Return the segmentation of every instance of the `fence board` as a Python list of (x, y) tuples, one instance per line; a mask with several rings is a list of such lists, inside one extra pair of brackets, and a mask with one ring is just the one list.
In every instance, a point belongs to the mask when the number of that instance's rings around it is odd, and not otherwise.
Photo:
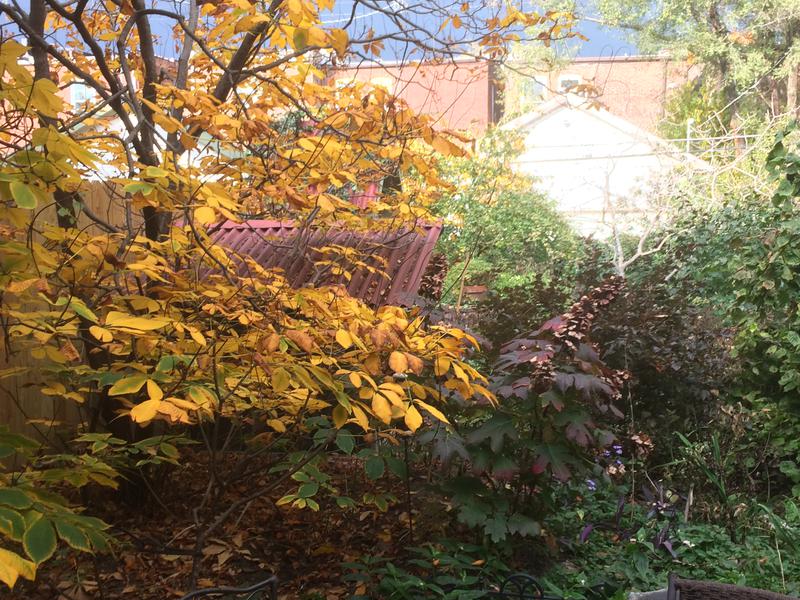
[[(39, 374), (34, 368), (25, 373), (0, 379), (0, 423), (9, 427), (12, 431), (25, 434), (40, 440), (44, 435), (53, 440), (53, 426), (60, 424), (78, 424), (81, 420), (80, 410), (74, 401), (44, 395), (39, 391), (41, 384)], [(105, 222), (121, 229), (126, 229), (126, 210), (124, 198), (113, 186), (98, 182), (86, 182), (81, 191), (82, 200), (91, 212)], [(4, 344), (0, 344), (0, 370), (16, 367), (34, 367), (37, 363), (28, 352), (21, 352), (8, 356)], [(96, 224), (83, 212), (78, 218), (78, 227), (97, 235), (107, 233), (104, 229)], [(49, 206), (37, 216), (36, 224), (37, 228), (45, 224), (56, 225), (56, 212), (54, 206)], [(132, 224), (137, 229), (143, 221), (137, 211), (132, 211)]]

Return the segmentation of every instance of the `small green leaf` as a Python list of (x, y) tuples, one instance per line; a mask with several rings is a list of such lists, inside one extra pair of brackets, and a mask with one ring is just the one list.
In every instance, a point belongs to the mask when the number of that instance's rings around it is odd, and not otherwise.
[(138, 392), (144, 385), (148, 378), (145, 374), (136, 374), (119, 380), (109, 389), (108, 394), (110, 396), (123, 395)]
[(340, 430), (337, 434), (335, 442), (337, 446), (340, 450), (346, 454), (351, 454), (355, 446), (355, 442), (354, 437), (351, 433), (345, 430)]
[(21, 490), (9, 488), (0, 488), (0, 505), (4, 505), (19, 509), (24, 509), (30, 507), (32, 503), (29, 497), (23, 492)]
[(152, 184), (141, 182), (134, 182), (128, 184), (123, 188), (125, 193), (132, 194), (139, 193), (143, 195), (148, 195), (153, 192), (154, 187)]
[(52, 524), (48, 519), (41, 517), (30, 525), (23, 535), (23, 546), (27, 554), (35, 563), (39, 564), (51, 557), (56, 548), (56, 534)]
[(372, 456), (365, 462), (365, 470), (368, 478), (372, 480), (376, 480), (383, 476), (385, 468), (384, 462), (382, 458), (378, 456)]
[(300, 487), (297, 495), (301, 498), (309, 498), (315, 495), (319, 488), (319, 484), (315, 482), (311, 482), (313, 483), (308, 483), (301, 486)]
[(37, 205), (37, 199), (35, 194), (29, 185), (20, 181), (13, 181), (10, 185), (10, 190), (13, 198), (19, 208), (30, 209), (35, 209)]
[(337, 497), (336, 500), (337, 505), (341, 508), (355, 508), (356, 504), (354, 500), (348, 497)]
[(73, 524), (65, 521), (56, 521), (55, 524), (59, 537), (71, 547), (77, 550), (88, 552), (92, 551), (91, 544), (85, 532)]
[(293, 44), (296, 50), (301, 50), (308, 45), (308, 30), (304, 28), (299, 27), (295, 29), (293, 36)]
[(402, 460), (395, 457), (386, 457), (386, 464), (390, 472), (397, 476), (397, 477), (404, 478), (406, 477), (407, 473), (406, 463)]
[(23, 517), (17, 512), (8, 508), (0, 507), (0, 531), (15, 541), (21, 541), (25, 531), (25, 523)]

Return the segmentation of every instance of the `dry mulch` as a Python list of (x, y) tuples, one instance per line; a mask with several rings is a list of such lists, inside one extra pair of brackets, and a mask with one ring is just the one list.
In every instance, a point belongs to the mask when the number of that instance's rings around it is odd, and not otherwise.
[[(203, 549), (199, 586), (248, 585), (277, 573), (280, 600), (337, 600), (349, 597), (355, 590), (343, 580), (342, 562), (356, 561), (362, 556), (399, 556), (405, 547), (421, 542), (410, 537), (405, 482), (389, 474), (377, 482), (367, 480), (359, 459), (340, 457), (328, 461), (324, 469), (340, 492), (358, 501), (366, 493), (392, 493), (398, 500), (385, 513), (373, 506), (339, 509), (332, 498), (320, 497), (320, 512), (275, 505), (280, 497), (297, 489), (291, 482), (268, 496), (257, 499), (213, 535)], [(36, 583), (20, 582), (10, 596), (0, 590), (0, 597), (36, 600), (111, 600), (121, 598), (144, 600), (168, 600), (178, 598), (187, 591), (192, 565), (191, 554), (194, 542), (193, 511), (207, 484), (207, 472), (202, 455), (185, 452), (181, 467), (170, 472), (168, 480), (157, 486), (158, 501), (149, 493), (136, 504), (124, 503), (116, 496), (104, 497), (93, 490), (87, 512), (112, 524), (118, 543), (111, 554), (93, 556), (59, 549), (59, 554), (40, 568)], [(444, 521), (439, 513), (446, 508), (425, 498), (423, 480), (412, 481), (412, 513), (416, 532), (424, 531), (428, 539), (434, 539)], [(229, 491), (218, 506), (226, 505), (274, 475), (264, 475)]]

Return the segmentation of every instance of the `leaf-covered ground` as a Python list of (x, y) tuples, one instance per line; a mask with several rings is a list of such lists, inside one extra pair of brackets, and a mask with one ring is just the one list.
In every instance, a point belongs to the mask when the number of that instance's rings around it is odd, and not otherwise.
[[(315, 598), (338, 599), (353, 593), (342, 581), (343, 570), (340, 564), (367, 555), (400, 555), (403, 547), (419, 542), (418, 533), (424, 530), (426, 539), (435, 539), (444, 506), (428, 503), (423, 507), (424, 474), (412, 479), (411, 504), (415, 532), (409, 529), (406, 482), (388, 474), (377, 483), (366, 479), (362, 464), (358, 459), (340, 458), (326, 464), (336, 486), (355, 499), (367, 494), (393, 494), (398, 500), (384, 512), (372, 505), (340, 510), (331, 499), (320, 499), (321, 512), (275, 505), (277, 500), (295, 488), (290, 484), (268, 496), (255, 501), (206, 544), (199, 582), (201, 586), (251, 584), (276, 572), (280, 580), (279, 597), (283, 600)], [(177, 598), (186, 592), (192, 565), (193, 526), (192, 509), (202, 495), (207, 476), (202, 456), (191, 457), (158, 488), (159, 500), (148, 494), (136, 507), (112, 498), (91, 497), (89, 504), (93, 513), (114, 525), (114, 533), (119, 543), (112, 554), (92, 556), (64, 552), (43, 567), (35, 583), (26, 582), (6, 597), (36, 600), (70, 600), (132, 598), (144, 600)], [(219, 503), (223, 506), (245, 491), (233, 487)]]

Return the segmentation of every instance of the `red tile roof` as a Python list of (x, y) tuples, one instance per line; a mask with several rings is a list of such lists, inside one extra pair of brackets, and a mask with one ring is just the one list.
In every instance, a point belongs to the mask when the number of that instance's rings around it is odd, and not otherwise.
[[(251, 256), (258, 264), (266, 268), (280, 268), (289, 282), (295, 287), (341, 284), (346, 286), (350, 295), (361, 299), (374, 306), (389, 304), (410, 304), (417, 291), (441, 231), (441, 224), (426, 224), (416, 228), (377, 233), (355, 232), (334, 227), (324, 229), (299, 227), (293, 222), (262, 220), (252, 220), (240, 223), (229, 221), (222, 224), (212, 236), (218, 244), (242, 254)], [(368, 268), (355, 266), (349, 261), (343, 261), (338, 254), (327, 255), (319, 250), (328, 247), (344, 252), (355, 248), (358, 252), (354, 258), (383, 272), (371, 272)], [(339, 264), (353, 274), (349, 281), (343, 276), (332, 273), (332, 268)], [(334, 260), (336, 265), (320, 264), (320, 260)]]

